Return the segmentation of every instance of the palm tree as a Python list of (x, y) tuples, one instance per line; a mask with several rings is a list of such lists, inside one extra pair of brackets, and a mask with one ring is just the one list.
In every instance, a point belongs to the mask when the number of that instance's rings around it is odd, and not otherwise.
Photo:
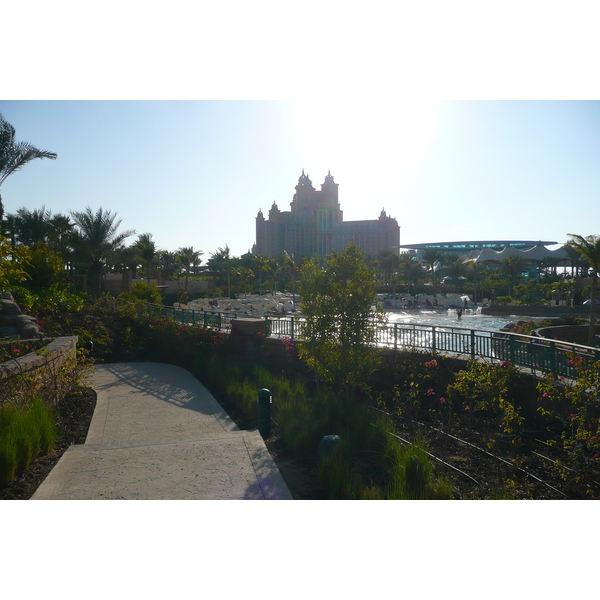
[(578, 276), (582, 267), (583, 259), (582, 255), (571, 245), (567, 242), (563, 247), (569, 257), (568, 260), (571, 264), (571, 276)]
[(428, 269), (431, 273), (432, 277), (432, 282), (435, 286), (435, 267), (436, 263), (440, 265), (444, 262), (445, 253), (440, 250), (436, 248), (426, 248), (421, 255), (421, 261), (427, 265)]
[(471, 259), (466, 262), (467, 269), (466, 276), (468, 280), (475, 282), (475, 302), (481, 301), (481, 284), (485, 277), (486, 266)]
[[(13, 126), (8, 123), (0, 112), (0, 187), (8, 176), (17, 171), (30, 161), (39, 158), (45, 158), (56, 159), (58, 154), (38, 149), (26, 142), (15, 142), (15, 130)], [(3, 220), (4, 212), (1, 196), (0, 197), (0, 224)]]
[(177, 252), (178, 257), (184, 266), (185, 270), (185, 290), (187, 293), (190, 271), (190, 267), (195, 272), (197, 266), (199, 266), (202, 261), (199, 257), (204, 253), (201, 251), (194, 251), (193, 246), (191, 247), (182, 247)]
[(453, 287), (454, 291), (457, 292), (457, 287), (461, 278), (466, 276), (467, 272), (467, 265), (462, 257), (456, 254), (446, 254), (444, 257), (445, 268), (448, 275), (455, 283)]
[(399, 271), (404, 277), (406, 285), (410, 285), (411, 283), (416, 286), (424, 274), (424, 270), (420, 263), (409, 256), (404, 256), (399, 263)]
[(166, 280), (171, 279), (175, 276), (177, 268), (177, 254), (173, 252), (167, 251), (163, 251), (158, 254), (159, 268), (161, 269), (162, 275)]
[(140, 234), (135, 244), (135, 246), (139, 253), (139, 257), (146, 263), (146, 269), (147, 283), (150, 284), (151, 272), (151, 265), (156, 256), (158, 251), (155, 243), (152, 239), (152, 236), (149, 232), (144, 234)]
[(92, 283), (92, 293), (99, 295), (101, 287), (101, 279), (103, 271), (116, 252), (123, 247), (124, 240), (135, 233), (134, 229), (117, 233), (121, 220), (115, 221), (117, 215), (99, 208), (95, 214), (89, 206), (83, 212), (71, 212), (75, 227), (72, 237), (75, 258), (89, 273)]
[(208, 264), (215, 275), (220, 276), (223, 271), (225, 273), (227, 280), (227, 297), (231, 299), (231, 258), (229, 246), (227, 245), (223, 248), (219, 247), (215, 252), (211, 254), (211, 258), (209, 259)]
[(598, 273), (600, 269), (600, 236), (596, 235), (590, 235), (586, 237), (576, 234), (567, 234), (571, 239), (567, 244), (576, 250), (591, 268), (592, 283), (591, 289), (590, 323), (588, 335), (588, 346), (593, 346), (595, 337), (596, 305)]
[(292, 301), (294, 305), (295, 303), (296, 277), (298, 273), (298, 266), (294, 256), (294, 254), (289, 253), (284, 249), (283, 265), (284, 267), (290, 275), (292, 282), (292, 291), (293, 297)]
[(259, 254), (254, 256), (253, 265), (253, 270), (259, 280), (259, 294), (263, 294), (262, 293), (263, 274), (268, 276), (273, 274), (277, 267), (276, 261), (274, 258)]
[(398, 269), (400, 261), (399, 255), (392, 250), (381, 250), (377, 255), (376, 264), (383, 273), (384, 277), (384, 287), (389, 293), (390, 281), (393, 272)]
[(525, 260), (520, 256), (514, 255), (506, 257), (502, 262), (501, 267), (502, 272), (509, 276), (511, 283), (511, 291), (510, 295), (514, 296), (518, 277), (525, 270)]

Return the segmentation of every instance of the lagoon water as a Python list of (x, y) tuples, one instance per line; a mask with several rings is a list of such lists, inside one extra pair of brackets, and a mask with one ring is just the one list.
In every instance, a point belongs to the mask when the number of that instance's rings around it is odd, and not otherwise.
[(416, 310), (386, 310), (389, 324), (398, 323), (413, 325), (427, 325), (443, 327), (453, 327), (497, 331), (506, 325), (520, 320), (525, 321), (540, 319), (543, 317), (516, 315), (497, 316), (485, 315), (470, 309), (463, 311), (462, 318), (458, 318), (456, 309), (424, 310)]

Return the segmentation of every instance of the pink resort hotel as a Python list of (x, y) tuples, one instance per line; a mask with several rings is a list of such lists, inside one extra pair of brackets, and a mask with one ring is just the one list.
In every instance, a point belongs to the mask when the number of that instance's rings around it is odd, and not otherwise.
[(256, 218), (256, 241), (251, 253), (275, 257), (279, 257), (285, 251), (296, 256), (304, 256), (324, 258), (333, 251), (340, 253), (352, 241), (368, 255), (374, 256), (382, 250), (399, 251), (400, 229), (396, 219), (387, 216), (383, 209), (377, 220), (351, 221), (344, 222), (338, 199), (338, 186), (330, 172), (325, 178), (320, 191), (314, 188), (310, 179), (303, 171), (295, 188), (296, 192), (290, 205), (291, 211), (281, 211), (274, 202), (265, 220), (261, 209)]

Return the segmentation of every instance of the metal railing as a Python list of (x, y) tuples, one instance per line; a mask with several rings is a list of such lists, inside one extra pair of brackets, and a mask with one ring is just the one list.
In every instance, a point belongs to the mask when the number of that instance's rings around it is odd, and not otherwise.
[[(600, 360), (600, 349), (557, 340), (507, 332), (426, 325), (394, 323), (377, 326), (377, 346), (400, 350), (415, 350), (454, 354), (476, 359), (482, 358), (492, 361), (508, 361), (517, 366), (541, 372), (551, 372), (558, 376), (573, 378), (577, 375), (577, 361), (584, 367), (590, 367)], [(271, 336), (301, 339), (301, 319), (297, 317), (288, 318), (269, 318), (267, 330)]]
[(150, 314), (157, 316), (167, 316), (182, 324), (190, 324), (194, 323), (201, 324), (205, 327), (222, 330), (229, 330), (231, 327), (231, 321), (237, 318), (237, 313), (227, 313), (216, 311), (195, 310), (184, 308), (177, 308), (151, 304), (147, 304), (147, 308)]
[[(388, 323), (377, 327), (377, 346), (399, 350), (414, 350), (454, 354), (476, 359), (481, 358), (493, 361), (508, 361), (517, 366), (528, 368), (533, 371), (548, 372), (567, 378), (576, 378), (578, 361), (583, 367), (590, 367), (600, 359), (600, 349), (540, 337), (497, 331), (399, 323)], [(233, 320), (237, 318), (236, 313), (175, 308), (148, 304), (148, 309), (151, 314), (167, 316), (182, 324), (195, 323), (218, 330), (229, 331)], [(287, 337), (293, 340), (301, 340), (302, 317), (266, 317), (267, 335), (280, 338)]]

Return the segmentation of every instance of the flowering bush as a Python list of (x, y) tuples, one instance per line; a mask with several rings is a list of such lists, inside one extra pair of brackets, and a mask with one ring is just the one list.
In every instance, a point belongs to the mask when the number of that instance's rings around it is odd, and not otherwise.
[(571, 461), (597, 460), (600, 449), (600, 361), (588, 365), (581, 355), (570, 353), (568, 363), (576, 368), (576, 379), (566, 380), (549, 372), (538, 385), (541, 401), (538, 410), (545, 418), (562, 424), (559, 441)]
[(516, 442), (521, 431), (524, 420), (517, 405), (516, 398), (518, 394), (519, 383), (523, 376), (517, 372), (512, 364), (508, 361), (504, 361), (499, 365), (470, 361), (467, 370), (459, 371), (453, 383), (448, 386), (447, 391), (448, 397), (462, 406), (469, 406), (469, 411), (480, 411), (491, 416), (500, 416), (500, 434), (507, 436), (512, 436), (512, 443)]

